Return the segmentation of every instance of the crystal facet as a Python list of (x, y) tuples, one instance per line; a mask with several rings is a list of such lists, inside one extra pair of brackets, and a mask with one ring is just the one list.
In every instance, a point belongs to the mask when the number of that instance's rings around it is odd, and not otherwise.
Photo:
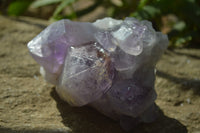
[(56, 90), (62, 99), (66, 101), (73, 106), (79, 106), (88, 105), (93, 107), (107, 116), (119, 121), (123, 128), (128, 129), (136, 125), (141, 122), (152, 122), (155, 118), (155, 105), (156, 93), (154, 89), (155, 75), (155, 65), (159, 58), (167, 47), (168, 41), (167, 36), (155, 31), (149, 21), (140, 21), (134, 18), (127, 18), (124, 20), (117, 20), (110, 18), (104, 18), (93, 23), (79, 22), (73, 22), (69, 20), (63, 20), (53, 23), (27, 44), (32, 57), (41, 65), (41, 73), (45, 78), (49, 82), (56, 86)]

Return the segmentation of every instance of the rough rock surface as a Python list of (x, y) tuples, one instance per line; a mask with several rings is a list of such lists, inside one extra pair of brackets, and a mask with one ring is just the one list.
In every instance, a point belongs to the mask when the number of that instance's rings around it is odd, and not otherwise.
[[(39, 65), (28, 55), (28, 51), (26, 46), (27, 42), (40, 32), (46, 27), (47, 22), (28, 18), (9, 18), (0, 16), (0, 81), (0, 132), (6, 132), (10, 133), (17, 132), (29, 132), (33, 133), (40, 132), (44, 132), (48, 133), (53, 132), (94, 133), (92, 132), (101, 133), (114, 133), (112, 132), (120, 133), (124, 132), (116, 122), (102, 115), (93, 109), (88, 107), (75, 108), (70, 106), (59, 98), (54, 87), (45, 82), (39, 73)], [(200, 127), (200, 72), (199, 68), (200, 50), (196, 49), (179, 49), (172, 51), (167, 51), (158, 64), (157, 68), (156, 90), (158, 94), (158, 98), (156, 103), (160, 109), (160, 116), (156, 122), (149, 124), (142, 124), (133, 130), (136, 133), (152, 133), (156, 132), (161, 133), (175, 133), (179, 132), (184, 133), (200, 133)]]

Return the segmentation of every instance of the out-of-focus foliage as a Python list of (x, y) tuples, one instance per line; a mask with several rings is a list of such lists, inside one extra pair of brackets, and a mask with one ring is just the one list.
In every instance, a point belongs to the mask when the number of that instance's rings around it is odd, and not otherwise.
[(13, 1), (13, 2), (9, 4), (7, 11), (9, 15), (16, 16), (18, 16), (25, 12), (28, 8), (29, 6), (32, 2), (32, 0), (15, 0), (17, 1)]
[[(104, 0), (93, 0), (95, 1), (93, 5), (90, 7), (81, 11), (75, 11), (73, 8), (72, 4), (76, 2), (77, 1), (79, 0), (36, 0), (32, 3), (31, 7), (36, 8), (49, 5), (54, 4), (58, 5), (57, 6), (55, 10), (50, 19), (54, 21), (57, 20), (63, 19), (66, 18), (70, 19), (74, 19), (78, 17), (93, 11), (93, 10), (101, 4), (102, 4)], [(63, 10), (67, 7), (71, 9), (71, 12), (67, 14), (63, 13)]]
[[(33, 8), (39, 8), (44, 7), (48, 5), (55, 5), (55, 9), (50, 18), (52, 20), (57, 20), (65, 18), (74, 19), (91, 12), (99, 6), (103, 6), (107, 15), (108, 16), (121, 19), (130, 16), (135, 17), (140, 20), (145, 19), (149, 20), (153, 23), (154, 29), (162, 31), (168, 35), (170, 39), (170, 47), (180, 47), (188, 45), (189, 43), (196, 44), (200, 43), (200, 0), (174, 0), (176, 1), (170, 0), (93, 0), (94, 4), (87, 8), (79, 11), (74, 10), (73, 5), (77, 0), (33, 0), (35, 1), (29, 0), (3, 0), (0, 4), (6, 1), (7, 3), (7, 14), (12, 15), (20, 15), (24, 13), (26, 9), (30, 6)], [(72, 11), (69, 13), (63, 12), (67, 8)], [(194, 46), (198, 47), (197, 45)]]
[(65, 16), (65, 17), (60, 15), (61, 12), (68, 6), (70, 6), (71, 8), (72, 3), (73, 3), (77, 0), (36, 0), (38, 1), (34, 1), (32, 4), (32, 7), (37, 8), (39, 7), (48, 5), (53, 4), (58, 4), (58, 5), (54, 12), (52, 16), (52, 18), (58, 20), (66, 17), (67, 18), (75, 18), (76, 16), (74, 11), (72, 12), (71, 17), (69, 16)]

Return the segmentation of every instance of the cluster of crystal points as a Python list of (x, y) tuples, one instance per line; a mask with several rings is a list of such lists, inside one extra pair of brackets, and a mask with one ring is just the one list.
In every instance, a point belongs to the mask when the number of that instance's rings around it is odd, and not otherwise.
[(45, 79), (56, 86), (56, 90), (61, 98), (73, 106), (79, 106), (88, 105), (93, 107), (107, 116), (119, 121), (124, 128), (129, 128), (129, 125), (141, 122), (150, 122), (154, 120), (155, 116), (155, 106), (154, 102), (156, 98), (156, 94), (154, 89), (155, 73), (154, 71), (156, 62), (163, 53), (167, 46), (168, 42), (167, 36), (154, 30), (151, 23), (147, 21), (139, 21), (134, 18), (127, 18), (124, 20), (117, 20), (110, 18), (104, 18), (93, 23), (81, 22), (73, 22), (69, 20), (63, 20), (53, 23), (27, 44), (32, 56), (41, 66), (41, 72)]

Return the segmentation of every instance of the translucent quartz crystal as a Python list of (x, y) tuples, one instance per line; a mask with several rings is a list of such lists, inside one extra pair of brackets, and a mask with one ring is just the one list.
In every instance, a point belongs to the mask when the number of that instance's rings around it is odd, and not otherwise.
[(167, 36), (155, 31), (149, 21), (139, 21), (134, 18), (127, 18), (124, 20), (117, 20), (110, 18), (104, 18), (93, 23), (77, 22), (73, 22), (69, 20), (62, 20), (54, 23), (49, 26), (31, 41), (27, 45), (32, 56), (41, 66), (41, 73), (47, 81), (55, 85), (57, 91), (61, 98), (73, 106), (79, 106), (88, 105), (93, 107), (110, 118), (120, 121), (121, 126), (127, 130), (141, 122), (152, 122), (156, 117), (156, 110), (155, 105), (156, 93), (154, 89), (155, 75), (155, 66), (157, 61), (167, 47), (168, 41)]
[(111, 67), (111, 60), (107, 53), (103, 49), (98, 46), (98, 43), (90, 42), (88, 43), (80, 46), (72, 47), (69, 48), (66, 57), (65, 61), (66, 63), (64, 64), (62, 73), (59, 79), (58, 89), (57, 90), (63, 99), (64, 99), (70, 103), (70, 104), (79, 106), (88, 104), (90, 102), (98, 99), (111, 87), (112, 83), (112, 79), (114, 74), (114, 69), (112, 65)]

